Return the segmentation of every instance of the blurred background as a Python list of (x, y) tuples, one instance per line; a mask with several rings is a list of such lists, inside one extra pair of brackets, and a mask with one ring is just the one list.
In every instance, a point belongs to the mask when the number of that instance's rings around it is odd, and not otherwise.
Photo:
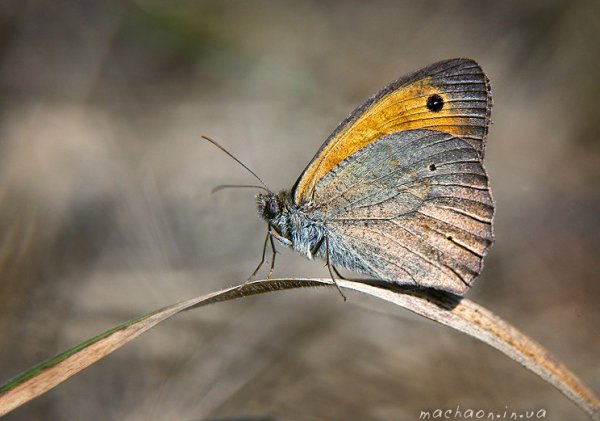
[[(486, 161), (497, 206), (496, 243), (487, 258), (484, 273), (468, 295), (543, 344), (600, 394), (600, 258), (600, 79), (600, 6), (597, 1), (327, 1), (30, 1), (6, 0), (0, 3), (0, 382), (105, 329), (159, 307), (244, 281), (259, 261), (265, 228), (256, 213), (252, 190), (239, 189), (209, 195), (210, 188), (221, 183), (255, 183), (248, 173), (200, 137), (204, 133), (220, 141), (275, 189), (290, 187), (326, 137), (353, 108), (393, 79), (441, 59), (464, 56), (478, 60), (492, 81), (494, 104)], [(354, 295), (345, 304), (334, 289), (319, 289), (269, 294), (186, 313), (152, 331), (53, 390), (7, 416), (6, 420), (167, 420), (417, 420), (421, 410), (461, 407), (496, 411), (546, 408), (550, 420), (586, 420), (586, 416), (552, 387), (500, 353), (464, 335), (379, 302)], [(282, 249), (274, 276), (328, 276), (323, 265)]]

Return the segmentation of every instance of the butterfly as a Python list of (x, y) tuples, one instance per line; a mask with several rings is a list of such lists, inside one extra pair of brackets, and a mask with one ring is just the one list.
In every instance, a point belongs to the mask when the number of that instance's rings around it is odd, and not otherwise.
[(326, 261), (333, 279), (338, 267), (394, 284), (439, 289), (462, 297), (482, 270), (483, 259), (492, 243), (494, 206), (485, 169), (482, 163), (490, 118), (491, 94), (489, 80), (474, 60), (458, 58), (439, 62), (392, 82), (357, 108), (334, 130), (314, 156), (291, 189), (275, 193), (269, 190), (256, 196), (259, 215), (267, 222), (268, 232), (263, 248), (263, 257), (254, 275), (264, 262), (267, 241), (271, 242), (273, 253), (270, 276), (275, 262), (275, 248), (273, 239), (309, 258), (320, 258)]

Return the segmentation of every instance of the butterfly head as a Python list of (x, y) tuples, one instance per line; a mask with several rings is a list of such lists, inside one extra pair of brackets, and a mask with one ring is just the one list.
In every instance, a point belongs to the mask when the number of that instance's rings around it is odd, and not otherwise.
[(266, 193), (260, 193), (256, 195), (256, 199), (259, 215), (268, 222), (272, 223), (274, 221), (279, 219), (289, 208), (289, 193), (284, 191), (277, 193), (270, 192)]

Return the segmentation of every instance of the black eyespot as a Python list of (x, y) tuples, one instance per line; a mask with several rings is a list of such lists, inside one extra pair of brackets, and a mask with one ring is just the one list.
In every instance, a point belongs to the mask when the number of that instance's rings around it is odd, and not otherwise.
[(437, 112), (441, 111), (444, 105), (444, 101), (442, 97), (437, 94), (435, 94), (430, 96), (427, 100), (427, 101), (426, 105), (429, 110), (433, 112)]
[(436, 165), (432, 163), (432, 164), (429, 165), (429, 170), (431, 171), (435, 171), (437, 169)]

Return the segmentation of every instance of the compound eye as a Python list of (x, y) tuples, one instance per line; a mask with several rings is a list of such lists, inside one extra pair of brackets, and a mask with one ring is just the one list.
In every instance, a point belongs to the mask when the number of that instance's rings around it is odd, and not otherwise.
[(269, 219), (272, 219), (276, 217), (279, 212), (277, 201), (274, 199), (272, 199), (267, 201), (267, 205), (265, 208), (266, 217)]

